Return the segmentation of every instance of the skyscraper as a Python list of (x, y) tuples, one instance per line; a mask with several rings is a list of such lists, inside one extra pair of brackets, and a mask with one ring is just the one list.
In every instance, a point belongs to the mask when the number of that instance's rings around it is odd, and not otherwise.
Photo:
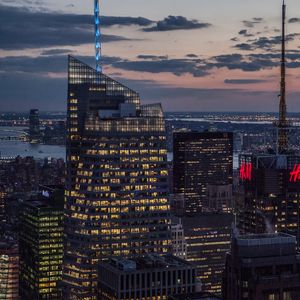
[(6, 239), (1, 239), (0, 242), (0, 299), (11, 300), (16, 300), (20, 299), (19, 296), (19, 254), (18, 247), (17, 243), (12, 240)]
[(62, 295), (61, 287), (62, 273), (63, 245), (63, 192), (54, 192), (50, 197), (48, 190), (44, 196), (40, 195), (36, 198), (24, 202), (20, 210), (20, 236), (19, 240), (20, 252), (20, 289), (21, 299), (25, 300), (40, 299), (47, 299), (60, 300)]
[(222, 273), (225, 267), (225, 263), (226, 253), (230, 250), (230, 246), (232, 226), (234, 219), (232, 214), (226, 213), (212, 213), (206, 214), (182, 217), (182, 224), (187, 245), (187, 260), (195, 266), (197, 267), (197, 271), (198, 277), (201, 281), (203, 291), (210, 292), (217, 295), (221, 295)]
[(299, 252), (296, 251), (296, 241), (295, 237), (284, 234), (266, 234), (262, 235), (250, 235), (234, 237), (232, 241), (231, 253), (227, 255), (226, 262), (226, 268), (224, 273), (223, 292), (223, 300), (268, 300), (272, 299), (281, 300), (296, 300), (300, 299), (300, 261)]
[(276, 149), (276, 153), (264, 153), (242, 154), (240, 157), (240, 179), (241, 185), (244, 195), (244, 200), (238, 214), (238, 226), (242, 233), (249, 233), (282, 232), (296, 236), (299, 246), (300, 238), (300, 213), (299, 209), (300, 201), (300, 155), (291, 150), (288, 143), (288, 137), (289, 123), (286, 117), (285, 76), (285, 67), (286, 62), (285, 53), (285, 19), (286, 7), (283, 3), (282, 10), (282, 46), (281, 69), (281, 88), (279, 118), (277, 125), (278, 133), (278, 139)]
[(173, 153), (174, 151), (174, 168), (173, 172), (174, 184), (174, 193), (184, 194), (185, 200), (185, 209), (186, 213), (191, 214), (201, 212), (204, 200), (206, 196), (207, 184), (232, 184), (233, 154), (233, 134), (226, 132), (176, 132), (174, 135)]
[(66, 217), (65, 238), (64, 287), (67, 299), (97, 299), (97, 269), (100, 261), (119, 256), (129, 258), (148, 253), (164, 253), (170, 250), (169, 212), (167, 158), (165, 124), (162, 110), (159, 104), (142, 106), (137, 93), (105, 75), (95, 70), (72, 57), (69, 57), (68, 113), (67, 128), (68, 132), (67, 143), (67, 159), (66, 198), (65, 213)]
[(300, 201), (300, 185), (298, 167), (300, 164), (300, 156), (291, 154), (287, 155), (263, 154), (255, 154), (251, 155), (241, 155), (240, 160), (240, 179), (243, 190), (244, 198), (243, 204), (238, 214), (238, 226), (241, 232), (246, 234), (249, 233), (284, 232), (296, 236), (299, 243), (300, 239), (300, 213), (299, 209)]
[(30, 142), (35, 143), (40, 139), (41, 135), (40, 129), (39, 110), (37, 109), (32, 109), (30, 110), (29, 121), (29, 134)]

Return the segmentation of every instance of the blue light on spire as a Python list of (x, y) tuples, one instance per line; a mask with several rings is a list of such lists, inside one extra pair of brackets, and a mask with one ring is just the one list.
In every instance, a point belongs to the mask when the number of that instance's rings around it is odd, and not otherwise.
[(95, 53), (96, 63), (96, 71), (98, 72), (102, 72), (101, 59), (101, 39), (100, 20), (100, 11), (99, 0), (94, 0), (94, 7), (95, 25), (95, 49), (96, 55)]

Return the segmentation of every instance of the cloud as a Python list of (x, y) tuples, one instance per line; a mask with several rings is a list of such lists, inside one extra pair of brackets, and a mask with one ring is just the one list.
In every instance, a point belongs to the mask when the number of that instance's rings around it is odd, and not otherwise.
[(75, 51), (71, 50), (72, 49), (48, 49), (50, 50), (46, 50), (42, 51), (41, 55), (46, 56), (52, 56), (65, 54), (69, 54)]
[(288, 21), (288, 23), (300, 23), (300, 18), (290, 18)]
[(148, 26), (154, 23), (155, 22), (146, 18), (140, 17), (129, 17), (109, 16), (102, 16), (101, 19), (101, 26), (112, 26), (116, 25), (125, 26), (135, 25), (140, 26)]
[(162, 59), (158, 60), (152, 60), (130, 61), (120, 61), (112, 63), (112, 66), (116, 68), (126, 70), (140, 72), (157, 73), (161, 73), (165, 72), (172, 73), (179, 76), (186, 74), (191, 74), (195, 77), (200, 77), (208, 75), (207, 69), (200, 64), (198, 59), (197, 61), (188, 59)]
[[(53, 56), (41, 56), (37, 57), (21, 56), (15, 56), (0, 58), (1, 71), (7, 74), (13, 73), (17, 73), (22, 74), (22, 73), (35, 74), (44, 74), (45, 76), (49, 73), (67, 73), (67, 59), (66, 55), (55, 55)], [(102, 56), (103, 64), (110, 65), (121, 60), (121, 58), (117, 57), (112, 57)], [(78, 60), (79, 59), (85, 62), (90, 65), (94, 65), (94, 57), (90, 56), (78, 56)]]
[(251, 84), (262, 83), (266, 82), (266, 80), (254, 79), (225, 79), (224, 82), (226, 84)]
[[(267, 37), (260, 37), (255, 39), (249, 40), (248, 39), (248, 43), (243, 43), (237, 44), (233, 47), (240, 49), (241, 50), (247, 50), (247, 51), (260, 49), (262, 50), (269, 51), (273, 51), (275, 46), (277, 46), (281, 44), (281, 39), (282, 39), (281, 35), (277, 35), (279, 36)], [(286, 36), (286, 41), (292, 41), (296, 39), (300, 34), (298, 33), (294, 33)]]
[(168, 56), (164, 56), (148, 55), (138, 55), (137, 58), (147, 60), (161, 60), (168, 59)]
[(242, 21), (244, 25), (245, 26), (249, 28), (253, 28), (256, 24), (259, 24), (263, 22), (264, 21), (263, 18), (253, 17), (255, 18), (253, 18), (250, 20), (244, 20)]
[[(17, 50), (35, 48), (40, 48), (66, 46), (74, 46), (84, 44), (88, 44), (93, 42), (93, 33), (92, 16), (88, 15), (79, 15), (53, 12), (49, 11), (46, 13), (38, 11), (33, 11), (23, 7), (13, 7), (0, 5), (0, 49), (9, 50)], [(131, 25), (133, 24), (143, 26), (152, 22), (144, 18), (120, 17), (104, 17), (102, 26), (123, 25)], [(126, 40), (130, 40), (126, 37), (111, 35), (103, 35), (103, 42), (113, 42)]]
[(246, 37), (250, 37), (255, 36), (247, 31), (249, 30), (243, 29), (245, 30), (240, 30), (238, 34), (243, 36)]
[(233, 47), (240, 49), (238, 50), (249, 51), (253, 49), (253, 48), (251, 44), (243, 43), (238, 43), (240, 44), (237, 44)]
[(202, 23), (196, 20), (189, 20), (186, 18), (182, 16), (169, 16), (163, 20), (157, 22), (156, 25), (148, 28), (144, 28), (143, 31), (149, 32), (162, 31), (183, 30), (198, 29), (206, 28), (211, 26), (211, 24), (207, 23)]
[(199, 57), (195, 54), (187, 54), (186, 57), (191, 58), (196, 58)]

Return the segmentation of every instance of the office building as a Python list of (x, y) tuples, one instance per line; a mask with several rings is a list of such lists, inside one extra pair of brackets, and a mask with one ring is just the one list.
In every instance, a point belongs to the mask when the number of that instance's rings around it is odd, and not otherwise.
[(196, 216), (187, 216), (182, 218), (182, 224), (187, 245), (187, 260), (197, 267), (197, 275), (202, 285), (202, 291), (209, 292), (216, 295), (221, 295), (222, 279), (222, 273), (225, 267), (225, 262), (226, 254), (230, 249), (232, 225), (234, 221), (234, 218), (232, 214), (224, 213), (210, 213)]
[(185, 207), (186, 213), (191, 214), (203, 211), (202, 210), (206, 194), (207, 184), (232, 184), (233, 154), (233, 134), (228, 132), (175, 132), (173, 145), (174, 159), (173, 163), (174, 167), (173, 175), (174, 181), (174, 193), (184, 194), (185, 200)]
[(16, 300), (20, 299), (19, 296), (19, 255), (18, 246), (16, 242), (12, 240), (2, 238), (0, 241), (0, 299), (11, 300)]
[(240, 232), (245, 234), (250, 233), (265, 233), (282, 232), (296, 236), (298, 243), (300, 240), (300, 213), (299, 209), (300, 203), (300, 182), (298, 172), (298, 166), (300, 166), (300, 156), (289, 154), (282, 155), (270, 154), (253, 154), (251, 155), (241, 155), (240, 160), (240, 179), (243, 192), (243, 202), (238, 213), (238, 225)]
[(35, 143), (38, 142), (41, 137), (40, 125), (39, 114), (39, 110), (37, 109), (32, 109), (30, 110), (29, 119), (29, 138), (31, 143)]
[(104, 300), (136, 300), (149, 299), (153, 300), (168, 299), (169, 296), (176, 294), (194, 293), (198, 288), (196, 277), (196, 269), (189, 263), (176, 257), (169, 255), (161, 256), (153, 254), (149, 254), (144, 257), (137, 258), (133, 260), (114, 259), (109, 263), (104, 263), (100, 264), (99, 275), (99, 299)]
[(168, 182), (166, 142), (164, 117), (160, 104), (141, 105), (139, 94), (72, 57), (69, 57), (68, 115), (67, 126), (67, 156), (66, 199), (65, 212), (66, 216), (65, 237), (64, 290), (68, 299), (97, 299), (98, 264), (102, 261), (115, 257), (129, 258), (149, 253), (165, 253), (170, 251), (170, 209), (168, 197)]
[(272, 299), (281, 300), (296, 300), (300, 299), (300, 256), (296, 249), (296, 238), (286, 234), (266, 234), (262, 235), (250, 235), (233, 237), (231, 250), (226, 259), (226, 269), (224, 273), (223, 290), (223, 300), (268, 300)]
[(59, 191), (54, 191), (52, 195), (51, 192), (45, 190), (44, 195), (41, 194), (36, 198), (23, 202), (20, 211), (20, 224), (19, 235), (20, 257), (20, 292), (22, 300), (32, 300), (47, 299), (60, 300), (62, 296), (61, 284), (62, 276), (63, 242), (63, 194)]

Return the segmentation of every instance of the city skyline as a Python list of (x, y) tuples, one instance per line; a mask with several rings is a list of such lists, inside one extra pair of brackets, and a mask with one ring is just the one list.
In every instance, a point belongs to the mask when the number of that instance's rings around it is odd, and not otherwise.
[[(102, 26), (103, 38), (103, 68), (105, 73), (140, 92), (145, 104), (152, 102), (162, 102), (165, 111), (278, 111), (278, 105), (280, 54), (280, 5), (270, 0), (266, 0), (261, 3), (255, 0), (250, 3), (240, 3), (234, 0), (211, 3), (207, 0), (199, 1), (189, 0), (188, 4), (174, 0), (161, 3), (155, 0), (150, 2), (138, 0), (122, 1), (101, 1)], [(46, 110), (65, 110), (65, 98), (67, 54), (71, 54), (92, 65), (94, 64), (92, 12), (93, 1), (84, 5), (79, 1), (65, 1), (63, 5), (56, 1), (4, 1), (0, 6), (3, 28), (0, 40), (1, 89), (0, 96), (4, 103), (1, 110), (26, 110), (33, 106)], [(288, 111), (300, 111), (297, 107), (297, 99), (300, 94), (297, 85), (297, 71), (300, 64), (299, 36), (298, 31), (300, 20), (296, 12), (300, 7), (296, 0), (289, 0), (287, 4), (287, 40), (288, 74), (287, 78), (288, 98)], [(19, 19), (22, 19), (22, 37), (19, 33)], [(17, 81), (19, 89), (12, 89)]]

